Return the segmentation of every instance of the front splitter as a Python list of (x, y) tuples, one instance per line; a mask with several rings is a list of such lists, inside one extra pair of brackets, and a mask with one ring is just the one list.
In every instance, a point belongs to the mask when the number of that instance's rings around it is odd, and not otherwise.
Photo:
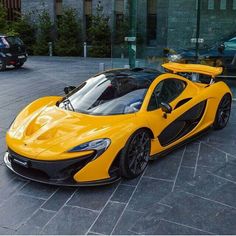
[(36, 176), (38, 174), (32, 175), (32, 170), (31, 172), (27, 171), (27, 168), (17, 168), (13, 166), (9, 158), (9, 154), (7, 151), (4, 156), (4, 161), (7, 167), (13, 172), (21, 177), (22, 177), (29, 180), (41, 183), (50, 185), (63, 186), (77, 187), (82, 186), (95, 186), (106, 185), (111, 184), (120, 180), (120, 176), (115, 176), (108, 179), (99, 180), (84, 182), (77, 182), (71, 179), (60, 179), (46, 180)]

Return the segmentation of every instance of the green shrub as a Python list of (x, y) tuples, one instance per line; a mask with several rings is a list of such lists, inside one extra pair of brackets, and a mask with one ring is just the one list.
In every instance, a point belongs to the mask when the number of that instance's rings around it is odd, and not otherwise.
[(38, 23), (36, 26), (38, 30), (37, 35), (36, 43), (33, 47), (33, 51), (35, 55), (47, 55), (49, 54), (48, 43), (53, 41), (52, 34), (52, 30), (53, 26), (49, 13), (45, 10), (42, 11), (42, 12), (38, 14)]
[(78, 19), (75, 9), (71, 8), (65, 8), (61, 17), (58, 19), (57, 26), (58, 37), (55, 43), (55, 51), (56, 55), (61, 56), (76, 56), (80, 55), (82, 51), (81, 28), (81, 24), (79, 20)]
[(6, 10), (2, 4), (1, 2), (0, 5), (0, 33), (5, 33), (5, 32), (7, 28), (7, 17), (6, 19), (7, 15)]
[(15, 22), (13, 22), (11, 27), (12, 33), (13, 35), (14, 33), (17, 35), (21, 38), (27, 47), (27, 51), (29, 54), (33, 54), (33, 47), (36, 42), (36, 28), (34, 24), (30, 21), (30, 17), (29, 15), (25, 15), (20, 18)]
[(103, 7), (98, 5), (96, 11), (95, 15), (91, 16), (91, 25), (89, 29), (88, 30), (89, 38), (91, 42), (91, 46), (92, 46), (89, 50), (89, 55), (93, 57), (110, 57), (111, 55), (111, 31), (109, 25), (109, 17), (104, 16), (103, 11)]

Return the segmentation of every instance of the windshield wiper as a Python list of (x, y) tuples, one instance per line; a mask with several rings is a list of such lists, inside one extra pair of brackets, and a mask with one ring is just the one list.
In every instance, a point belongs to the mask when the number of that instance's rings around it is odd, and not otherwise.
[(62, 101), (65, 108), (65, 109), (73, 111), (75, 111), (75, 110), (69, 98), (66, 98)]

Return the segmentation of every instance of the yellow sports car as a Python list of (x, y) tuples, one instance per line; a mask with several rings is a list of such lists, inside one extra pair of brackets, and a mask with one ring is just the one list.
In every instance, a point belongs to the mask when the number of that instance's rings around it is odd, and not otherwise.
[(57, 185), (79, 186), (86, 185), (95, 185), (111, 183), (117, 180), (121, 177), (134, 178), (141, 174), (147, 166), (149, 160), (154, 159), (187, 142), (208, 128), (220, 129), (226, 126), (230, 116), (232, 96), (230, 89), (224, 82), (216, 82), (214, 78), (222, 72), (222, 68), (217, 68), (201, 65), (169, 63), (163, 65), (167, 72), (163, 73), (156, 70), (139, 68), (131, 69), (119, 69), (106, 71), (91, 78), (76, 87), (72, 86), (65, 88), (65, 97), (54, 96), (41, 98), (35, 101), (22, 110), (10, 127), (6, 136), (6, 141), (8, 149), (4, 157), (5, 164), (13, 171), (23, 177), (40, 182)]

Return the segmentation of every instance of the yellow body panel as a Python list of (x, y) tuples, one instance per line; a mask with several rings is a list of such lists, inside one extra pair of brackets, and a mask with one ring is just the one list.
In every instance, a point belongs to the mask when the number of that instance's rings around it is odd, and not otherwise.
[[(59, 97), (47, 97), (37, 100), (25, 108), (18, 116), (15, 120), (7, 133), (6, 138), (7, 146), (12, 150), (18, 154), (32, 159), (50, 161), (65, 160), (82, 156), (93, 153), (92, 151), (82, 152), (67, 152), (72, 148), (79, 145), (97, 139), (108, 138), (112, 141), (109, 147), (101, 156), (90, 162), (73, 176), (77, 182), (83, 182), (101, 180), (110, 178), (109, 168), (132, 134), (140, 128), (146, 128), (150, 130), (153, 135), (151, 146), (151, 156), (160, 153), (172, 147), (189, 138), (213, 124), (217, 108), (220, 101), (224, 94), (231, 93), (227, 85), (222, 82), (215, 83), (208, 86), (192, 82), (179, 75), (167, 73), (159, 76), (151, 85), (146, 95), (141, 108), (137, 113), (108, 116), (95, 116), (78, 113), (62, 109), (56, 106), (56, 102), (62, 99)], [(187, 85), (183, 93), (169, 104), (174, 108), (178, 102), (185, 98), (192, 98), (187, 103), (173, 110), (165, 120), (161, 108), (154, 111), (147, 111), (148, 104), (153, 91), (158, 83), (168, 78), (175, 78), (185, 81)], [(166, 127), (196, 104), (207, 99), (207, 104), (206, 111), (198, 125), (190, 132), (178, 140), (165, 147), (161, 146), (158, 136)], [(190, 68), (196, 72), (207, 68), (201, 66), (197, 67), (192, 65)], [(219, 72), (219, 69), (211, 70), (207, 73), (213, 76)]]
[(193, 64), (185, 64), (169, 62), (170, 63), (163, 64), (162, 66), (166, 69), (167, 69), (174, 72), (172, 73), (178, 73), (182, 72), (191, 73), (195, 73), (204, 74), (210, 76), (215, 77), (219, 75), (223, 72), (223, 68), (221, 67), (213, 67), (205, 65)]

